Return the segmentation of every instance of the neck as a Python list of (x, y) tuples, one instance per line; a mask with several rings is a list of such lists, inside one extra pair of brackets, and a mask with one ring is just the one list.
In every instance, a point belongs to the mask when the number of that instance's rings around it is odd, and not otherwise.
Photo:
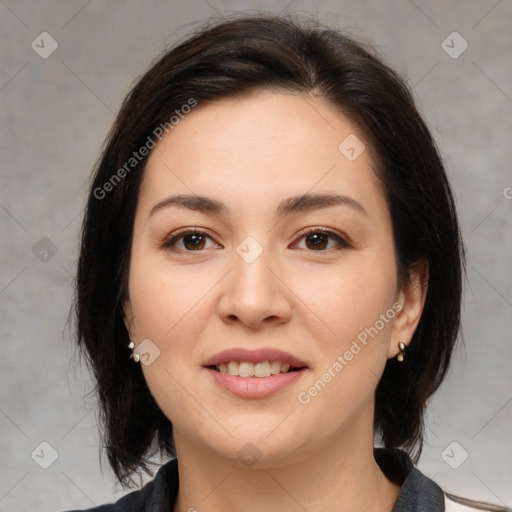
[(282, 460), (274, 464), (261, 460), (251, 468), (241, 468), (239, 463), (204, 447), (198, 447), (176, 430), (175, 437), (179, 469), (179, 495), (173, 512), (183, 512), (208, 510), (214, 512), (277, 510), (281, 512), (295, 512), (303, 510), (310, 512), (324, 511), (353, 512), (363, 510), (375, 512), (391, 512), (401, 488), (387, 479), (373, 457), (373, 431), (362, 435), (355, 427), (353, 435), (337, 434), (333, 439), (323, 440), (324, 450), (316, 446), (301, 459), (297, 458), (292, 462), (286, 463)]

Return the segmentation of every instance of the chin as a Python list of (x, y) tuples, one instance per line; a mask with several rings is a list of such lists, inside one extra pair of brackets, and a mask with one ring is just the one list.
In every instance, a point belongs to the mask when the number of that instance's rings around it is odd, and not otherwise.
[(277, 426), (287, 415), (283, 415), (270, 429), (266, 423), (264, 429), (256, 425), (251, 425), (229, 431), (233, 437), (222, 436), (222, 439), (208, 440), (202, 440), (210, 445), (211, 449), (217, 452), (219, 456), (228, 460), (241, 468), (268, 469), (282, 466), (305, 457), (305, 453), (299, 456), (301, 446), (308, 445), (304, 436), (304, 429), (295, 429), (289, 424), (284, 429), (284, 425)]

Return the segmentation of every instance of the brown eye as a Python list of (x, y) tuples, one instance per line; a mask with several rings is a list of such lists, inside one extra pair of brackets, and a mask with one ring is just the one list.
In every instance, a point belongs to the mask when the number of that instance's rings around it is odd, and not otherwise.
[[(301, 238), (305, 240), (306, 249), (309, 250), (319, 252), (326, 252), (325, 249), (337, 249), (350, 247), (350, 244), (344, 239), (336, 233), (325, 229), (316, 228), (304, 234)], [(328, 247), (329, 241), (330, 239), (335, 241), (334, 247)]]
[[(200, 251), (204, 250), (208, 239), (212, 240), (210, 236), (203, 232), (188, 228), (179, 231), (162, 243), (162, 247), (170, 250), (187, 252)], [(304, 234), (300, 239), (305, 241), (306, 249), (315, 252), (327, 252), (326, 250), (333, 249), (348, 248), (352, 246), (343, 238), (335, 232), (321, 228), (315, 228)], [(329, 247), (329, 241), (334, 241), (334, 246)], [(178, 244), (181, 240), (181, 246)]]
[[(210, 236), (200, 231), (192, 229), (185, 229), (176, 233), (167, 240), (163, 242), (162, 247), (171, 250), (180, 250), (186, 252), (201, 251), (205, 248), (206, 240), (211, 238)], [(181, 246), (178, 244), (181, 240)]]
[(188, 250), (196, 250), (204, 248), (205, 243), (205, 239), (204, 235), (200, 234), (188, 234), (183, 236), (183, 243), (184, 247)]
[[(316, 250), (319, 249), (325, 249), (328, 243), (328, 236), (322, 233), (314, 233), (306, 236), (306, 244), (308, 247), (308, 249)], [(308, 246), (308, 241), (310, 243)]]

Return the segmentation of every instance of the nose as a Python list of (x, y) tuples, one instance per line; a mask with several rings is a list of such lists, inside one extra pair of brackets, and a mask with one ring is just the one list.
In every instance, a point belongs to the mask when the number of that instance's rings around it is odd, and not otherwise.
[(247, 245), (241, 244), (233, 255), (233, 268), (223, 281), (222, 297), (219, 303), (218, 313), (223, 321), (230, 324), (239, 322), (252, 329), (257, 329), (281, 324), (289, 321), (292, 311), (292, 293), (286, 284), (286, 280), (276, 258), (266, 249), (249, 241)]

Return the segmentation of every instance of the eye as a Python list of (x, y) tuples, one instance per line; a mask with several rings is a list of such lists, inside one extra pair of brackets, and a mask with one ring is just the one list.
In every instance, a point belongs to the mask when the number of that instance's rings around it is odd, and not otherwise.
[[(352, 246), (341, 236), (335, 232), (321, 227), (317, 227), (309, 230), (301, 235), (300, 240), (304, 239), (306, 243), (305, 249), (316, 252), (326, 252), (325, 249), (348, 248)], [(193, 228), (183, 228), (175, 233), (161, 244), (162, 248), (173, 250), (179, 250), (187, 252), (202, 251), (205, 247), (207, 239), (213, 240), (210, 236), (203, 232)], [(329, 239), (333, 240), (335, 246), (328, 247), (329, 243)], [(181, 240), (182, 246), (177, 245)], [(220, 247), (216, 243), (215, 247)]]
[(341, 248), (349, 248), (351, 246), (345, 239), (335, 232), (321, 227), (317, 227), (309, 230), (305, 233), (303, 233), (300, 239), (304, 239), (306, 244), (306, 250), (309, 250), (319, 252), (325, 252), (329, 242), (329, 238), (335, 241), (335, 247), (328, 247), (328, 249), (336, 249), (336, 244), (338, 249)]
[[(193, 228), (184, 228), (174, 233), (173, 235), (162, 243), (162, 247), (171, 250), (180, 250), (188, 252), (197, 251), (205, 249), (206, 239), (212, 240), (210, 236), (203, 232)], [(181, 247), (177, 247), (177, 242), (181, 240), (183, 245)]]

